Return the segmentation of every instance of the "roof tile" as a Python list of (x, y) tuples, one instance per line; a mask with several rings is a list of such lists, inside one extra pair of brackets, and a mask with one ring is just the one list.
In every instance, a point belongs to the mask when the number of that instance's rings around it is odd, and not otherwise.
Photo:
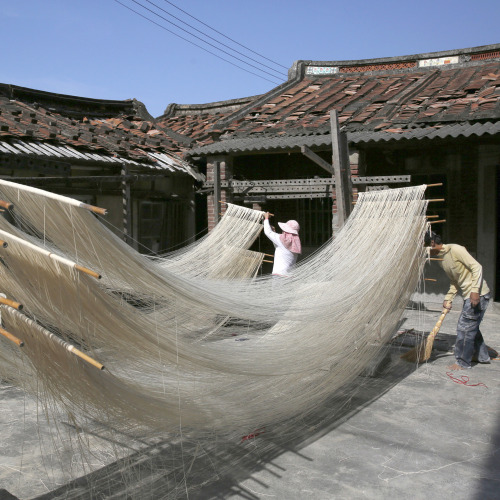
[[(429, 137), (421, 126), (435, 130), (447, 123), (473, 123), (478, 120), (500, 121), (500, 61), (496, 57), (483, 60), (440, 66), (401, 68), (389, 68), (384, 71), (351, 73), (333, 72), (318, 75), (307, 74), (290, 81), (217, 121), (217, 117), (213, 114), (205, 125), (205, 132), (211, 128), (223, 133), (224, 139), (219, 146), (209, 146), (218, 140), (200, 134), (196, 139), (199, 147), (194, 148), (197, 154), (206, 151), (223, 151), (230, 147), (230, 142), (265, 133), (280, 136), (296, 137), (299, 132), (303, 135), (329, 134), (329, 111), (337, 109), (339, 121), (348, 133), (360, 132), (367, 134), (374, 133), (389, 138), (395, 135), (414, 138)], [(262, 137), (263, 144), (267, 139), (267, 135)], [(483, 128), (483, 133), (492, 128)], [(408, 134), (412, 129), (418, 132)]]
[[(122, 158), (140, 159), (148, 167), (157, 161), (150, 157), (149, 152), (158, 151), (172, 155), (172, 161), (182, 165), (180, 154), (187, 149), (183, 144), (178, 143), (156, 124), (154, 120), (138, 116), (139, 111), (128, 101), (98, 101), (96, 107), (95, 100), (49, 93), (7, 85), (0, 84), (0, 135), (5, 146), (1, 151), (5, 154), (7, 150), (12, 154), (45, 154), (57, 157), (65, 156), (63, 145), (76, 147), (73, 151), (88, 152), (87, 156), (74, 153), (66, 153), (69, 157), (89, 160), (93, 157), (92, 152), (100, 152), (99, 159), (116, 155)], [(21, 138), (17, 145), (17, 149), (9, 150), (8, 140), (14, 141)], [(30, 147), (32, 140), (37, 140), (44, 143), (43, 147)], [(184, 166), (178, 170), (187, 171)]]

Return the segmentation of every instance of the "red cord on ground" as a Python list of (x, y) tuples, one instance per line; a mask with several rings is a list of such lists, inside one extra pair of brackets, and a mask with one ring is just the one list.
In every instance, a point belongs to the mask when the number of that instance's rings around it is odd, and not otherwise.
[(242, 437), (241, 442), (243, 442), (247, 440), (255, 438), (265, 432), (265, 427), (262, 428), (258, 429), (257, 429), (252, 433), (248, 435)]
[(469, 383), (469, 377), (465, 375), (461, 375), (460, 378), (454, 376), (452, 372), (446, 372), (446, 373), (450, 379), (454, 382), (459, 384), (464, 385), (471, 387), (476, 387), (478, 386), (487, 387), (484, 383), (470, 384)]

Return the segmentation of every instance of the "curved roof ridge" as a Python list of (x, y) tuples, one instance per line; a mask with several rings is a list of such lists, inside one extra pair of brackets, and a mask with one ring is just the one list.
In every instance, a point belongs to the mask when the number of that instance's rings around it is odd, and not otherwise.
[(90, 97), (77, 96), (46, 91), (25, 87), (10, 84), (0, 83), (0, 93), (11, 98), (22, 97), (28, 97), (33, 98), (38, 97), (41, 99), (60, 100), (61, 102), (68, 101), (84, 102), (89, 104), (120, 105), (126, 107), (133, 107), (134, 101), (133, 99), (119, 100), (106, 99), (88, 98)]
[(149, 121), (154, 121), (154, 119), (149, 113), (144, 103), (134, 98), (124, 100), (102, 99), (63, 94), (9, 84), (0, 83), (0, 96), (10, 99), (45, 107), (50, 110), (54, 111), (67, 116), (104, 116), (133, 115)]
[(500, 43), (492, 44), (467, 48), (446, 50), (434, 52), (430, 52), (408, 55), (382, 57), (366, 59), (350, 60), (337, 60), (325, 61), (303, 60), (295, 61), (294, 66), (300, 63), (311, 65), (348, 66), (374, 64), (407, 61), (416, 61), (424, 59), (431, 59), (450, 56), (471, 55), (473, 54), (500, 50)]
[(170, 103), (165, 110), (164, 114), (158, 117), (157, 120), (161, 120), (163, 118), (167, 118), (175, 115), (190, 114), (196, 114), (209, 113), (213, 114), (223, 112), (228, 112), (228, 108), (232, 108), (236, 109), (253, 101), (262, 96), (260, 95), (225, 100), (199, 104), (184, 104)]

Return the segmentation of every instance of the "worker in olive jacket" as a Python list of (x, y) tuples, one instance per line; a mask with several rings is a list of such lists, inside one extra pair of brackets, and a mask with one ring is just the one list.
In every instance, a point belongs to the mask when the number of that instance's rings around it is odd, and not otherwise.
[(444, 244), (436, 233), (431, 232), (425, 234), (425, 244), (430, 247), (430, 255), (443, 259), (439, 263), (450, 280), (450, 286), (443, 303), (444, 308), (451, 309), (453, 300), (459, 291), (464, 299), (463, 308), (457, 326), (457, 337), (454, 352), (456, 363), (448, 367), (453, 370), (470, 369), (473, 361), (481, 363), (490, 363), (490, 357), (489, 352), (479, 328), (490, 299), (490, 291), (487, 284), (482, 275), (482, 267), (468, 252), (465, 247), (455, 244)]

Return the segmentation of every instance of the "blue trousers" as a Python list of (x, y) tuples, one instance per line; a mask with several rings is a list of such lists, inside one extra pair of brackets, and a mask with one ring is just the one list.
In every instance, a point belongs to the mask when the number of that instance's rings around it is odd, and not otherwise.
[(479, 327), (489, 302), (490, 295), (487, 294), (480, 297), (480, 302), (476, 307), (472, 307), (469, 298), (464, 301), (463, 308), (457, 324), (457, 337), (455, 345), (454, 354), (459, 365), (464, 368), (471, 368), (471, 363), (473, 358), (480, 362), (485, 363), (490, 361), (488, 350)]

